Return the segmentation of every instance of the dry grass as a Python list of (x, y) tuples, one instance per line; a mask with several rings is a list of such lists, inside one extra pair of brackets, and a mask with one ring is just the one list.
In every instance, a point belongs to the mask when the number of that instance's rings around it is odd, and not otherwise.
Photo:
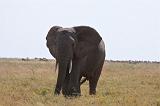
[(120, 63), (119, 62), (115, 63), (105, 63), (103, 68), (103, 72), (100, 78), (97, 89), (97, 96), (92, 96), (88, 95), (88, 82), (84, 83), (81, 88), (83, 96), (75, 98), (66, 98), (61, 95), (59, 96), (54, 96), (53, 91), (57, 76), (57, 72), (54, 72), (54, 61), (42, 62), (44, 61), (36, 61), (34, 60), (30, 61), (12, 60), (0, 59), (0, 106), (160, 106), (160, 64), (151, 63), (147, 64), (143, 63), (138, 64)]

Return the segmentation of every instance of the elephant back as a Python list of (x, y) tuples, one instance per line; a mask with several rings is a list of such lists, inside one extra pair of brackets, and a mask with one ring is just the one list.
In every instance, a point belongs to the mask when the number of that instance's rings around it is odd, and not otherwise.
[(72, 27), (75, 29), (78, 41), (81, 42), (87, 42), (93, 45), (97, 45), (97, 47), (102, 39), (98, 32), (94, 29), (88, 26), (78, 26), (76, 27)]

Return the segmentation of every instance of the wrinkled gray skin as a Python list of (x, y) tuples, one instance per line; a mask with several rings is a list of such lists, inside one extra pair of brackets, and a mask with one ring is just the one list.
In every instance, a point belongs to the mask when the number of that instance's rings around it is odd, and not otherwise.
[[(71, 95), (72, 96), (76, 96), (81, 94), (80, 85), (87, 80), (89, 80), (89, 95), (96, 94), (96, 88), (101, 72), (105, 58), (105, 47), (104, 43), (102, 39), (96, 30), (90, 27), (86, 26), (80, 26), (69, 28), (63, 28), (59, 26), (53, 26), (49, 31), (46, 38), (47, 42), (47, 46), (51, 54), (56, 60), (56, 64), (58, 64), (58, 70), (59, 68), (57, 81), (54, 94), (59, 94), (62, 89), (62, 93), (67, 96)], [(81, 78), (84, 77), (84, 79)]]

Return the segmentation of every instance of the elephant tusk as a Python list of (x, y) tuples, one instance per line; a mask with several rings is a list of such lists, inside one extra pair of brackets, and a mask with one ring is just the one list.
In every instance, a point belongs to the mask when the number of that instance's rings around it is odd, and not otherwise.
[(72, 67), (72, 59), (70, 62), (69, 73), (71, 73)]

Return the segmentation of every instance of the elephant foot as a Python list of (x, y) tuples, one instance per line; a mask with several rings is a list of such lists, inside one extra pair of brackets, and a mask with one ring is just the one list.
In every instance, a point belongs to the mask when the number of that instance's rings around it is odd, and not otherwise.
[(67, 89), (69, 90), (64, 89), (62, 90), (62, 94), (66, 97), (77, 97), (82, 95), (80, 94), (82, 93), (78, 92), (78, 89), (77, 91), (75, 87), (72, 87), (72, 89)]
[(54, 95), (59, 95), (60, 93), (60, 91), (56, 89), (55, 88)]
[(82, 95), (79, 93), (72, 93), (70, 94), (63, 94), (65, 98), (66, 97), (78, 97)]
[(75, 97), (80, 96), (81, 96), (81, 93), (79, 92), (78, 91), (74, 86), (71, 90), (71, 96), (77, 96)]
[(78, 97), (82, 95), (79, 93), (72, 93), (71, 96)]
[(69, 90), (62, 90), (62, 94), (65, 96), (69, 95), (70, 94)]
[(89, 94), (92, 95), (96, 95), (96, 91), (90, 91)]

